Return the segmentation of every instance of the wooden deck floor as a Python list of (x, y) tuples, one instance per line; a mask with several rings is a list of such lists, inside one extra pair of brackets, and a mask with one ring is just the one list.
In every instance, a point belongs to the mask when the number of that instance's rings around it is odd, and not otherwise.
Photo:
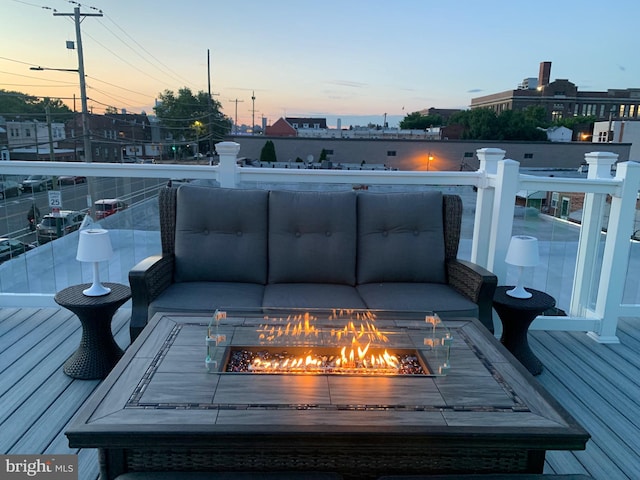
[[(546, 366), (538, 379), (583, 426), (592, 436), (586, 451), (570, 452), (549, 452), (544, 473), (587, 473), (597, 480), (634, 480), (640, 477), (640, 318), (621, 320), (618, 334), (622, 343), (618, 345), (599, 345), (580, 333), (535, 331), (530, 336), (532, 348)], [(96, 480), (98, 476), (97, 452), (93, 450), (75, 450), (69, 448), (64, 432), (72, 416), (98, 385), (98, 381), (73, 380), (64, 374), (61, 365), (75, 351), (80, 339), (81, 327), (76, 317), (65, 309), (53, 308), (2, 308), (0, 314), (0, 453), (32, 454), (47, 453), (78, 453), (79, 480)], [(126, 305), (114, 317), (113, 328), (116, 340), (124, 349), (128, 344), (128, 321), (130, 313)]]

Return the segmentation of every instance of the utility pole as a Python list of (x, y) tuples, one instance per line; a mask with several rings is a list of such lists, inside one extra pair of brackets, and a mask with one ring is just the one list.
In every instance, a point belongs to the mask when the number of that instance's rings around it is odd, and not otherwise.
[(251, 96), (252, 102), (252, 123), (251, 127), (252, 131), (252, 136), (254, 135), (255, 127), (255, 99), (256, 99), (255, 95), (255, 91), (252, 91), (252, 98)]
[[(83, 52), (80, 25), (81, 21), (81, 17), (103, 17), (102, 12), (96, 13), (80, 13), (80, 7), (75, 7), (73, 13), (62, 13), (54, 12), (53, 16), (73, 16), (75, 25), (78, 57), (78, 68), (82, 111), (81, 115), (83, 134), (85, 161), (87, 163), (92, 163), (92, 152), (89, 123), (89, 119), (84, 68)], [(95, 199), (95, 183), (92, 177), (87, 178), (89, 197), (87, 202), (92, 214), (93, 212), (93, 202)]]
[(235, 116), (234, 125), (235, 135), (239, 134), (238, 133), (238, 122), (237, 124), (238, 118), (237, 120), (238, 112), (238, 108), (237, 104), (240, 103), (244, 102), (244, 100), (238, 100), (237, 98), (234, 100), (230, 100), (230, 102), (235, 102)]
[(210, 51), (211, 50), (207, 49), (207, 63), (208, 85), (208, 123), (209, 145), (209, 154), (213, 157), (213, 149), (212, 110), (212, 104), (211, 81), (210, 58)]
[(210, 52), (207, 48), (207, 62), (208, 84), (208, 124), (209, 146), (209, 153), (213, 156), (214, 149), (213, 144), (213, 128), (212, 124), (213, 104), (213, 95), (219, 95), (211, 92), (211, 79), (210, 56)]

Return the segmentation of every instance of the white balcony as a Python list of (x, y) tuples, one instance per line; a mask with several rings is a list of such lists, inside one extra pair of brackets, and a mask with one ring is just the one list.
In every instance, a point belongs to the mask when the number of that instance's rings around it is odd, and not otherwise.
[[(517, 162), (503, 158), (504, 152), (493, 149), (479, 149), (480, 169), (475, 172), (348, 171), (241, 168), (236, 165), (237, 144), (219, 144), (221, 159), (219, 166), (26, 162), (3, 162), (2, 173), (7, 176), (48, 175), (78, 175), (115, 181), (111, 194), (131, 203), (128, 209), (100, 222), (111, 233), (115, 256), (100, 268), (102, 280), (128, 284), (128, 270), (143, 258), (161, 251), (156, 196), (169, 179), (190, 179), (224, 187), (311, 189), (351, 189), (365, 184), (371, 192), (410, 189), (438, 189), (458, 193), (463, 197), (464, 214), (459, 257), (481, 264), (496, 273), (499, 285), (514, 284), (516, 273), (503, 262), (510, 237), (517, 234), (531, 235), (540, 239), (541, 264), (527, 273), (525, 285), (552, 294), (566, 315), (538, 317), (532, 326), (532, 348), (546, 366), (539, 380), (593, 435), (586, 452), (559, 452), (548, 455), (545, 473), (588, 473), (595, 478), (637, 478), (640, 474), (637, 459), (640, 419), (637, 348), (640, 343), (640, 289), (636, 274), (640, 260), (639, 243), (631, 238), (637, 230), (636, 203), (640, 180), (640, 164), (627, 162), (617, 165), (615, 177), (610, 174), (616, 155), (601, 153), (588, 154), (589, 172), (585, 179), (554, 172), (521, 173)], [(80, 324), (53, 302), (54, 293), (69, 285), (90, 282), (92, 270), (76, 261), (77, 233), (71, 233), (0, 265), (0, 396), (8, 409), (0, 418), (3, 432), (11, 432), (0, 448), (4, 453), (70, 452), (64, 440), (64, 424), (98, 382), (71, 380), (62, 373), (60, 365), (77, 346)], [(529, 197), (528, 192), (555, 192), (584, 194), (583, 215), (578, 222), (559, 219), (528, 206), (516, 206), (516, 196)], [(127, 304), (113, 321), (117, 341), (124, 347), (128, 345)], [(81, 478), (97, 478), (96, 452), (81, 452)], [(25, 200), (24, 196), (0, 200), (0, 222), (11, 223), (5, 212), (16, 212), (10, 206)], [(86, 190), (66, 199), (71, 190), (63, 189), (63, 202), (86, 207)], [(35, 194), (40, 210), (46, 214), (46, 193)], [(4, 229), (18, 236), (26, 233), (26, 218), (20, 231)], [(54, 380), (66, 386), (51, 394)], [(49, 420), (59, 417), (57, 427), (50, 428)], [(501, 331), (496, 317), (496, 335)], [(48, 441), (34, 438), (44, 434)], [(29, 204), (24, 202), (24, 218)]]

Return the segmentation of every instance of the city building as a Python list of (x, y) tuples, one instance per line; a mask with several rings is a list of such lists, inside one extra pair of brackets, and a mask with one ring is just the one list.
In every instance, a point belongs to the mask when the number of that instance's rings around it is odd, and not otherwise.
[(43, 122), (35, 120), (8, 120), (3, 123), (2, 143), (11, 158), (15, 160), (49, 160), (66, 161), (72, 159), (72, 152), (63, 148), (59, 148), (66, 138), (65, 125), (60, 122)]
[[(161, 154), (159, 127), (145, 114), (131, 114), (124, 112), (119, 114), (89, 115), (89, 126), (91, 134), (92, 160), (98, 162), (109, 162), (138, 161), (153, 160)], [(81, 162), (83, 154), (82, 120), (81, 115), (77, 115), (66, 124), (69, 140), (64, 144), (76, 153), (76, 160)]]
[(640, 161), (640, 120), (629, 120), (617, 121), (613, 120), (609, 121), (594, 122), (592, 143), (630, 143), (631, 145), (629, 156), (629, 160)]
[(612, 119), (616, 120), (633, 119), (640, 119), (640, 88), (612, 89), (605, 91), (579, 91), (575, 84), (566, 79), (557, 79), (550, 82), (551, 62), (541, 62), (537, 82), (527, 78), (515, 90), (509, 90), (480, 97), (472, 98), (470, 108), (491, 108), (498, 114), (506, 110), (523, 110), (530, 106), (541, 106), (545, 108), (548, 121), (554, 121), (563, 118), (579, 116), (593, 116), (599, 120)]

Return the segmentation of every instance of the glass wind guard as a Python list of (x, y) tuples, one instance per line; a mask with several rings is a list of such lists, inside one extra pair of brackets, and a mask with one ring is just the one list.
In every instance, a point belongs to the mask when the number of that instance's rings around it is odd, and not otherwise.
[(450, 366), (451, 333), (436, 313), (429, 312), (407, 319), (406, 314), (365, 310), (324, 310), (296, 311), (271, 309), (254, 315), (217, 310), (211, 318), (207, 330), (206, 343), (207, 347), (206, 368), (212, 373), (297, 374), (364, 375), (423, 375), (436, 376), (445, 375)]

